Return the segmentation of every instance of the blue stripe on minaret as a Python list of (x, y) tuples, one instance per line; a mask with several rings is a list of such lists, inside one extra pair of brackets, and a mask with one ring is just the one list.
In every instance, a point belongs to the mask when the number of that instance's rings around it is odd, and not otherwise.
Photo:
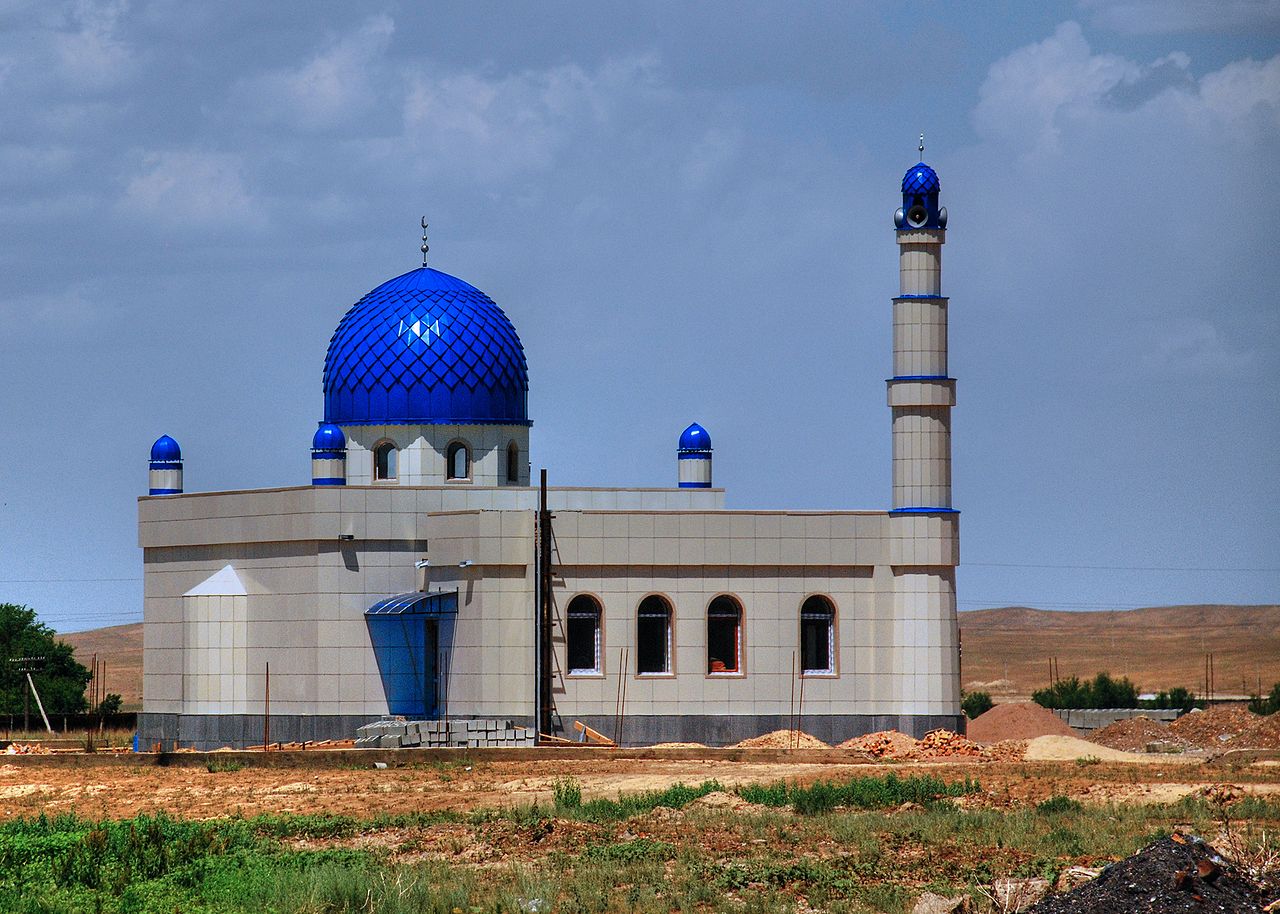
[(680, 482), (677, 487), (684, 488), (710, 488), (713, 486), (708, 482)]

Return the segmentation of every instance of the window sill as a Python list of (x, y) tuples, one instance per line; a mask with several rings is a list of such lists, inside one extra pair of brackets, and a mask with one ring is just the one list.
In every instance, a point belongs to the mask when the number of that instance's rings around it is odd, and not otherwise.
[(445, 482), (449, 485), (469, 485), (473, 484), (473, 479), (469, 478), (448, 478)]
[(677, 678), (675, 673), (671, 672), (664, 672), (660, 673), (636, 673), (633, 678), (642, 679), (673, 679)]
[(398, 478), (383, 478), (379, 479), (372, 480), (372, 485), (379, 485), (386, 486), (399, 484)]
[(840, 679), (839, 673), (834, 671), (802, 671), (800, 677), (804, 679)]
[(722, 679), (741, 679), (747, 677), (744, 671), (726, 671), (718, 672), (708, 672), (706, 675), (707, 678)]
[(600, 671), (583, 670), (585, 671), (571, 671), (565, 674), (565, 679), (579, 679), (590, 680), (594, 679), (599, 680), (606, 678), (605, 674)]

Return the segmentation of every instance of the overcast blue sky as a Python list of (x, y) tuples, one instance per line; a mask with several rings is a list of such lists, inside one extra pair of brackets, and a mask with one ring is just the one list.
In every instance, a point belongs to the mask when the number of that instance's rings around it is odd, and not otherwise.
[(147, 448), (163, 432), (182, 442), (188, 491), (306, 484), (326, 343), (343, 312), (369, 288), (416, 265), (420, 215), (429, 214), (433, 265), (487, 291), (516, 323), (530, 360), (533, 463), (559, 484), (664, 485), (675, 482), (675, 438), (692, 419), (705, 424), (716, 443), (716, 478), (734, 508), (880, 508), (889, 505), (890, 300), (898, 277), (891, 215), (922, 129), (950, 216), (943, 291), (951, 296), (951, 366), (960, 388), (954, 419), (955, 501), (963, 513), (962, 609), (1019, 603), (1051, 608), (1116, 608), (1176, 602), (1280, 601), (1280, 319), (1276, 216), (1280, 195), (1280, 4), (1272, 0), (1086, 0), (1063, 3), (312, 3), (0, 2), (0, 413), (8, 441), (0, 458), (0, 600), (27, 602), (63, 631), (141, 618), (135, 498), (145, 491)]

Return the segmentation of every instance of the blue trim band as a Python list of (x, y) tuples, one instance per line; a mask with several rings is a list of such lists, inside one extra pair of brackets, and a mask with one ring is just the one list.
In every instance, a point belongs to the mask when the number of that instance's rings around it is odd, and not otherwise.
[(925, 381), (955, 381), (955, 378), (948, 376), (895, 376), (885, 380), (888, 384), (897, 381), (910, 381), (914, 382)]
[(712, 460), (712, 454), (708, 451), (678, 451), (678, 458), (682, 460)]
[(711, 483), (689, 482), (680, 482), (678, 486), (680, 488), (712, 488)]
[(949, 296), (925, 294), (906, 294), (893, 297), (892, 301), (917, 300), (930, 300), (949, 301)]
[(341, 460), (346, 460), (346, 450), (322, 450), (312, 449), (312, 460), (330, 460), (334, 459)]
[(959, 509), (940, 507), (904, 507), (902, 508), (890, 508), (888, 514), (960, 514)]
[(151, 461), (149, 465), (150, 470), (162, 471), (171, 470), (181, 470), (183, 465), (182, 461)]
[(183, 490), (179, 489), (150, 489), (148, 495), (164, 495), (183, 494)]
[(532, 420), (508, 420), (462, 418), (458, 419), (398, 419), (394, 421), (376, 420), (348, 420), (344, 419), (333, 423), (342, 426), (383, 426), (394, 427), (418, 425), (501, 425), (531, 427), (533, 424)]
[(341, 486), (346, 484), (345, 478), (336, 478), (331, 477), (327, 478), (313, 478), (312, 483), (313, 486)]

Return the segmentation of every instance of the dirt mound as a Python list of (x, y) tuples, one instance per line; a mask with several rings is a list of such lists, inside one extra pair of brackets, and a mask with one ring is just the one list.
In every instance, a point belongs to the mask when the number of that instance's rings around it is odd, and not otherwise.
[(750, 803), (740, 796), (720, 791), (714, 791), (692, 801), (689, 805), (694, 807), (735, 810), (739, 811), (753, 808), (754, 804)]
[(1154, 743), (1161, 743), (1180, 748), (1194, 748), (1194, 745), (1171, 734), (1166, 726), (1148, 717), (1138, 717), (1125, 720), (1118, 720), (1090, 735), (1090, 741), (1113, 749), (1134, 752), (1147, 751), (1147, 747)]
[(1275, 713), (1268, 716), (1262, 717), (1254, 716), (1254, 721), (1229, 742), (1230, 748), (1269, 749), (1280, 749), (1280, 713)]
[(735, 745), (734, 748), (786, 748), (819, 749), (831, 748), (824, 741), (802, 731), (793, 731), (784, 729), (743, 740)]
[(1031, 702), (998, 704), (968, 724), (967, 737), (975, 742), (990, 743), (1013, 739), (1033, 739), (1040, 736), (1053, 735), (1071, 736), (1075, 732), (1063, 721), (1047, 709)]
[(895, 730), (867, 734), (849, 739), (839, 744), (838, 748), (849, 749), (866, 753), (876, 758), (907, 758), (916, 750), (916, 740), (907, 735)]
[(1168, 727), (1170, 734), (1205, 749), (1227, 748), (1234, 738), (1257, 721), (1257, 716), (1243, 708), (1217, 708), (1203, 711), (1194, 710), (1172, 722)]
[(666, 742), (653, 745), (647, 748), (660, 749), (672, 749), (695, 748), (707, 748), (706, 744), (695, 742)]
[(1252, 880), (1226, 862), (1213, 847), (1194, 837), (1175, 834), (1158, 840), (1132, 856), (1106, 867), (1097, 878), (1067, 893), (1047, 898), (1027, 909), (1027, 914), (1112, 914), (1129, 911), (1190, 912), (1227, 912), (1231, 914), (1260, 914), (1269, 900)]

